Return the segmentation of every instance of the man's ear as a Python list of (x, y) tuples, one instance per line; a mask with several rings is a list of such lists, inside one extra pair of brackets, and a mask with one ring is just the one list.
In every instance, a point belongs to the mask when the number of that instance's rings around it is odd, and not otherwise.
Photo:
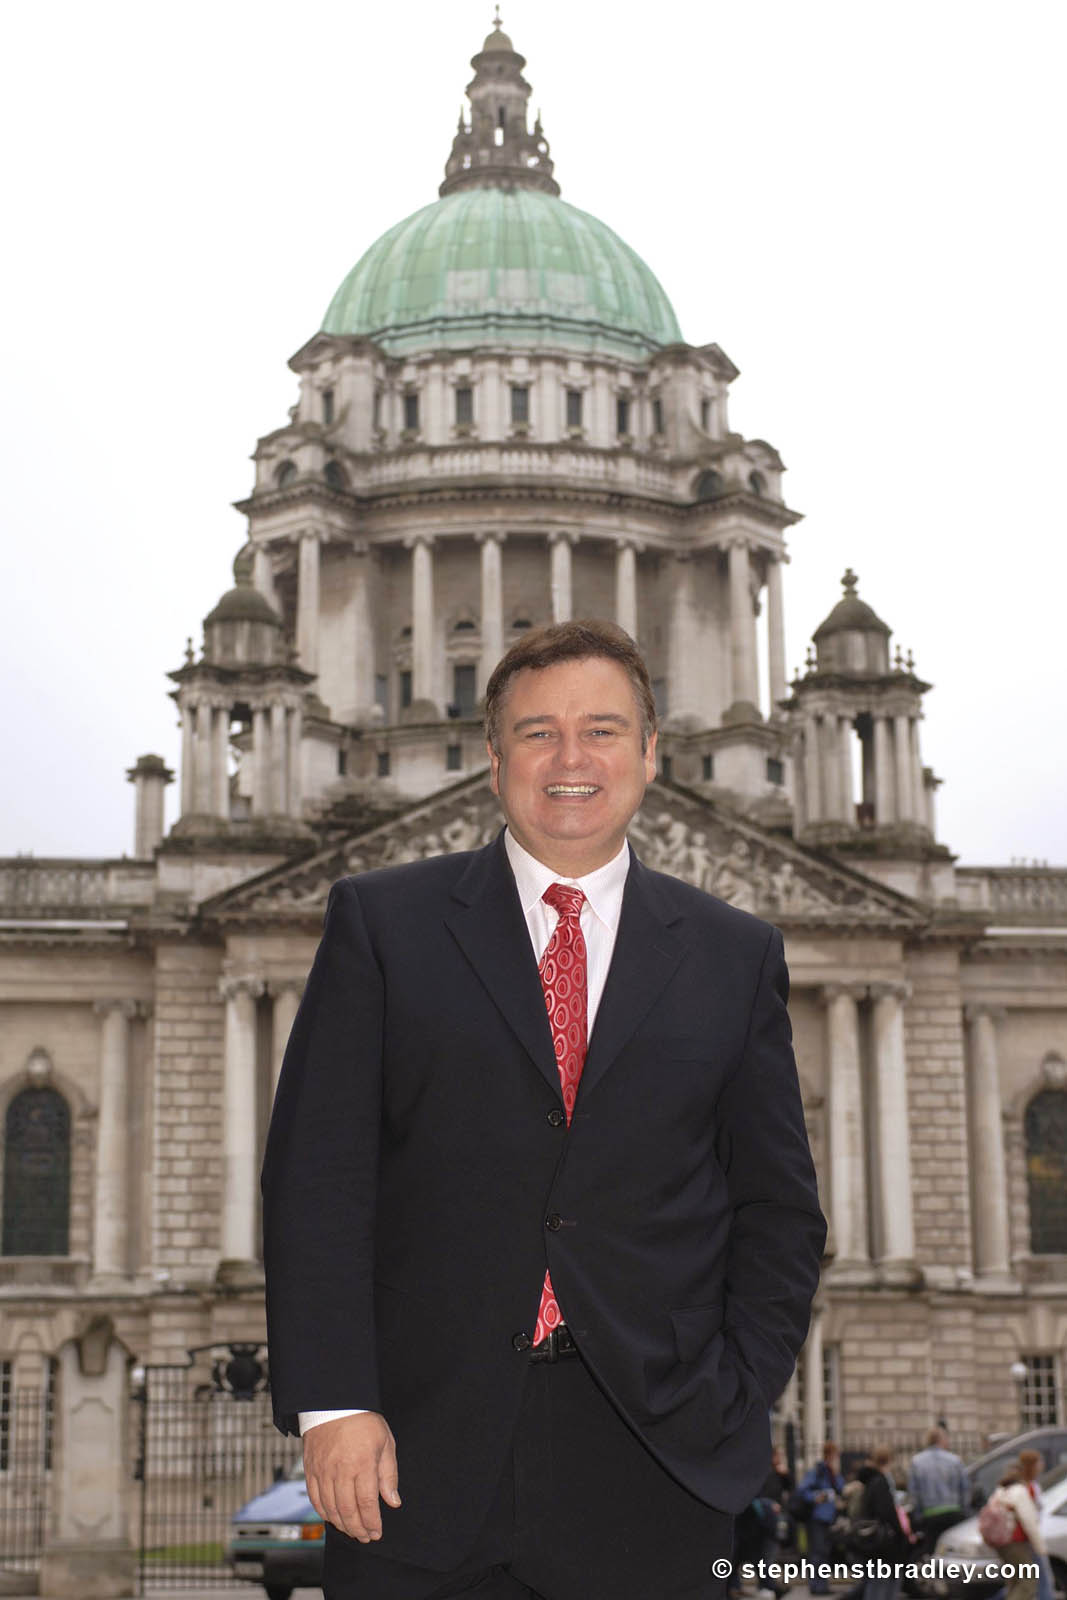
[(646, 775), (647, 781), (651, 782), (655, 776), (656, 770), (656, 752), (658, 729), (649, 736), (644, 754)]
[(487, 742), (486, 748), (489, 756), (491, 769), (490, 776), (491, 792), (495, 795), (499, 795), (498, 777), (500, 762), (500, 755), (494, 751), (492, 745)]

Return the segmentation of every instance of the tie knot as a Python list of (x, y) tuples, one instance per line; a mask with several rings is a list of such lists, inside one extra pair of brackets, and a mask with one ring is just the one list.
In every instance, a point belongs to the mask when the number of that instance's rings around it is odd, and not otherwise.
[(542, 897), (545, 902), (558, 912), (560, 918), (578, 918), (585, 900), (585, 896), (582, 890), (574, 886), (553, 883), (545, 891)]

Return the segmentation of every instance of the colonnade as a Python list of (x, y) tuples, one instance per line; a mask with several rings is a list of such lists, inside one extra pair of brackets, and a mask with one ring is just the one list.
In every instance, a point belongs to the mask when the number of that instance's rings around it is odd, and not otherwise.
[[(873, 806), (873, 822), (878, 826), (905, 824), (929, 827), (929, 811), (919, 747), (918, 716), (914, 711), (873, 711), (869, 712), (870, 728), (863, 741), (863, 800)], [(827, 706), (820, 709), (808, 707), (802, 722), (804, 793), (804, 825), (834, 822), (855, 826), (856, 817), (852, 754), (856, 708)]]
[[(189, 687), (181, 692), (182, 746), (181, 777), (181, 815), (194, 815), (227, 819), (230, 815), (229, 749), (232, 708), (230, 697), (214, 694), (208, 689)], [(252, 701), (252, 786), (251, 807), (253, 816), (299, 816), (302, 796), (300, 751), (303, 717), (301, 700), (267, 693)]]
[[(819, 993), (827, 1015), (830, 1222), (836, 1275), (869, 1278), (876, 1263), (882, 1279), (908, 1281), (914, 1273), (914, 1241), (906, 1069), (903, 1020), (904, 985), (888, 983), (827, 984)], [(869, 1064), (865, 1094), (863, 1028), (869, 1033)]]
[[(736, 707), (759, 707), (759, 680), (755, 598), (764, 576), (753, 560), (757, 553), (765, 566), (768, 612), (767, 674), (772, 710), (786, 695), (785, 642), (780, 555), (758, 548), (742, 535), (734, 535), (726, 546), (731, 702)], [(715, 554), (719, 547), (671, 553), (670, 608), (671, 618), (670, 708), (680, 714), (701, 715), (700, 686), (707, 678), (701, 650), (704, 641), (694, 589), (694, 562)], [(422, 532), (405, 537), (404, 546), (410, 553), (410, 595), (412, 700), (434, 700), (435, 602), (435, 549), (439, 535)], [(479, 548), (481, 643), (478, 666), (478, 690), (480, 695), (504, 649), (503, 585), (506, 533), (481, 531), (473, 536)], [(298, 539), (296, 637), (300, 666), (313, 673), (319, 670), (318, 630), (321, 584), (321, 535), (310, 529)], [(549, 612), (555, 623), (574, 616), (574, 550), (584, 535), (574, 530), (554, 530), (547, 534)], [(636, 638), (640, 621), (637, 557), (647, 546), (639, 538), (622, 537), (614, 542), (614, 620)], [(359, 613), (369, 629), (370, 614), (365, 595)], [(364, 685), (362, 699), (372, 700)]]

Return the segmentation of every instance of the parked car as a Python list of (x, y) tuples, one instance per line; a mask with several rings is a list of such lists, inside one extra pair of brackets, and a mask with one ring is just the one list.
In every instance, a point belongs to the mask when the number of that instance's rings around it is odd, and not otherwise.
[(966, 1465), (972, 1490), (972, 1506), (976, 1511), (983, 1505), (1004, 1472), (1016, 1459), (1022, 1450), (1031, 1449), (1037, 1450), (1043, 1458), (1046, 1473), (1067, 1461), (1067, 1427), (1060, 1425), (1046, 1425), (1014, 1436), (1001, 1442), (981, 1456)]
[[(938, 1590), (945, 1593), (975, 1596), (992, 1592), (1001, 1586), (1001, 1578), (986, 1575), (987, 1564), (998, 1561), (997, 1553), (985, 1543), (978, 1530), (978, 1516), (972, 1516), (945, 1531), (936, 1542), (935, 1556), (945, 1562), (972, 1562), (977, 1569), (974, 1580), (967, 1586), (962, 1579), (937, 1581)], [(1067, 1597), (1067, 1460), (1044, 1472), (1038, 1481), (1043, 1501), (1040, 1517), (1041, 1530), (1049, 1550), (1054, 1590), (1060, 1598)], [(999, 1463), (998, 1477), (1019, 1452), (1014, 1448)]]
[(263, 1585), (269, 1600), (288, 1600), (296, 1587), (321, 1587), (325, 1528), (322, 1520), (312, 1506), (307, 1493), (302, 1462), (297, 1462), (284, 1477), (238, 1510), (232, 1518), (227, 1560), (236, 1577)]

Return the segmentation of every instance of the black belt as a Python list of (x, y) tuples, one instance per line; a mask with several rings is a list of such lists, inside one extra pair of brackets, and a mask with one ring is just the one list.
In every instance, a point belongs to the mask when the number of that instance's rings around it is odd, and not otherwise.
[(568, 1328), (564, 1325), (560, 1325), (549, 1333), (543, 1341), (529, 1350), (529, 1358), (531, 1362), (543, 1362), (554, 1363), (560, 1360), (579, 1357), (579, 1350)]

